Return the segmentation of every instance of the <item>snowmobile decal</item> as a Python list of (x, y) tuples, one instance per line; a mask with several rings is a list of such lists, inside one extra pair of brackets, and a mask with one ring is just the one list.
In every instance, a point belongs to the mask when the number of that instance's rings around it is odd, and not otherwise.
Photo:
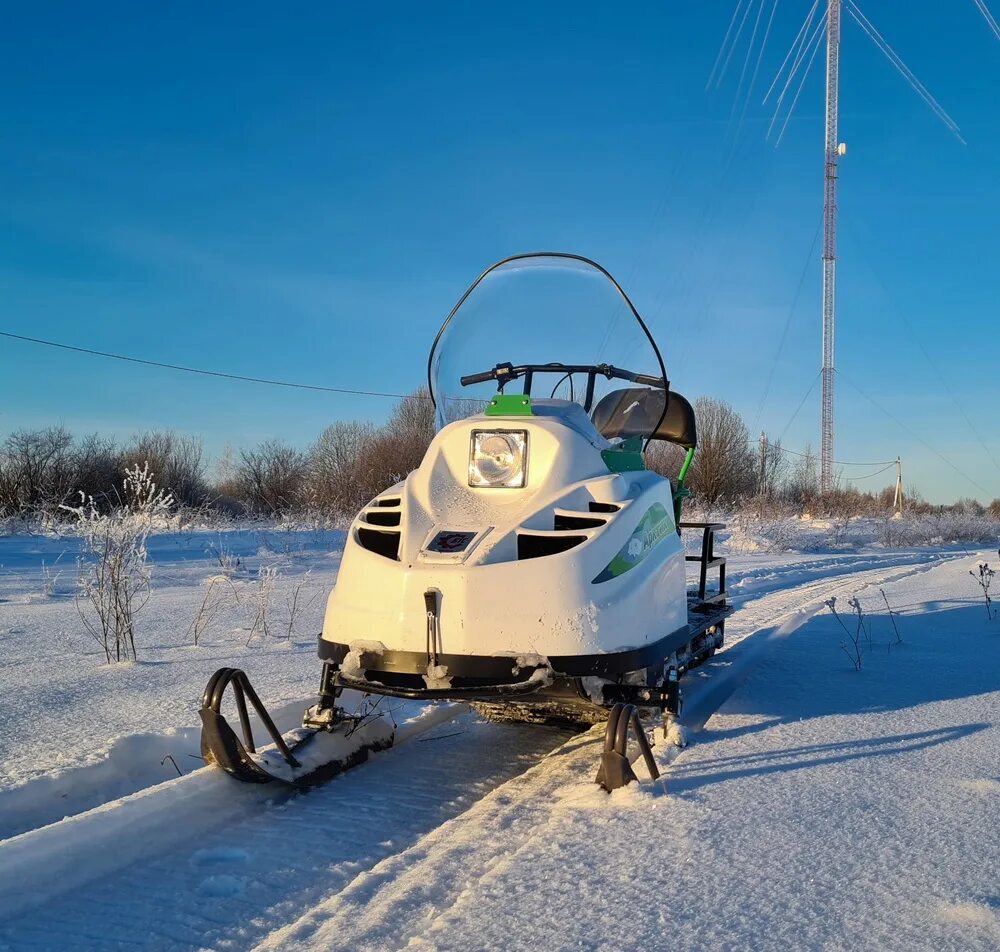
[(673, 520), (663, 505), (655, 502), (646, 512), (628, 540), (611, 561), (593, 580), (594, 585), (622, 575), (633, 568), (645, 559), (655, 546), (675, 530)]

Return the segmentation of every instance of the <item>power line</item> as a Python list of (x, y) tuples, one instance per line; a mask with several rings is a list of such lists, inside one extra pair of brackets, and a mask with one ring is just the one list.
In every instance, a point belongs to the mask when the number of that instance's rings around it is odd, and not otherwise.
[(738, 0), (732, 15), (731, 19), (714, 64), (708, 78), (705, 89), (708, 90), (712, 84), (719, 67), (722, 61), (725, 51), (728, 46), (732, 31), (743, 4), (743, 0)]
[(818, 8), (819, 0), (814, 0), (813, 4), (795, 39), (793, 41), (766, 94), (763, 99), (763, 104), (766, 104), (781, 78), (787, 65), (792, 58), (800, 42), (804, 42), (804, 38), (812, 25), (812, 21)]
[[(938, 374), (939, 369), (932, 359), (915, 328), (907, 315), (907, 310), (896, 307), (893, 298), (881, 277), (871, 264), (871, 257), (864, 254), (864, 248), (853, 226), (848, 222), (848, 235), (862, 251), (860, 259), (867, 267), (870, 274), (883, 293), (889, 310), (896, 316), (908, 337), (919, 349), (932, 372)], [(938, 385), (944, 388), (958, 411), (997, 470), (1000, 474), (1000, 462), (966, 411), (953, 388), (948, 386), (939, 376)]]
[(73, 352), (193, 374), (273, 386), (339, 394), (373, 396), (393, 398), (404, 398), (405, 394), (377, 391), (330, 387), (270, 379), (183, 366), (164, 362), (96, 350), (4, 331), (0, 331), (0, 336), (7, 338), (51, 347)]
[[(834, 460), (833, 463), (838, 466), (854, 466), (861, 467), (884, 466), (888, 468), (895, 465), (895, 460), (887, 462), (856, 462), (840, 461)], [(773, 443), (769, 441), (767, 445), (772, 449), (801, 458), (813, 458), (815, 454), (797, 452), (780, 445), (777, 441)], [(748, 445), (757, 445), (757, 441), (752, 440), (748, 440)], [(852, 478), (857, 479), (869, 478), (866, 476)], [(878, 475), (878, 473), (868, 474), (871, 475)], [(878, 472), (884, 472), (884, 469)]]
[(819, 236), (823, 221), (819, 221), (808, 254), (801, 273), (796, 291), (789, 309), (780, 339), (755, 416), (752, 430), (756, 431), (765, 404), (769, 395), (777, 366), (784, 348), (789, 331), (791, 322), (796, 311), (808, 272), (813, 260), (813, 255)]
[(984, 0), (973, 0), (982, 14), (990, 28), (998, 39), (1000, 39), (1000, 26), (988, 8)]
[(966, 143), (957, 124), (878, 31), (853, 0), (846, 0), (849, 14), (926, 104), (931, 111), (962, 144)]
[(907, 432), (915, 439), (937, 456), (960, 476), (974, 486), (988, 497), (993, 494), (958, 467), (947, 457), (930, 444), (872, 397), (864, 391), (855, 383), (848, 378), (844, 378), (842, 374), (838, 372), (838, 376), (844, 380), (890, 419)]
[(786, 424), (778, 439), (779, 443), (784, 437), (802, 409), (815, 387), (819, 379), (821, 371), (817, 371), (816, 375), (812, 380), (809, 387), (791, 417)]
[(875, 472), (859, 476), (849, 477), (842, 477), (846, 481), (859, 481), (864, 480), (878, 476), (892, 468), (897, 464), (893, 461), (885, 466), (885, 467)]

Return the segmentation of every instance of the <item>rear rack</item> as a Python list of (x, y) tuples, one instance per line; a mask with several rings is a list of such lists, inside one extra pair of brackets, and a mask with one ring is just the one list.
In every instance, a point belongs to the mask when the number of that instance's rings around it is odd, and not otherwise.
[[(679, 522), (678, 529), (699, 529), (703, 531), (700, 555), (685, 555), (686, 562), (700, 562), (700, 570), (697, 597), (697, 606), (703, 610), (716, 607), (725, 607), (727, 603), (726, 582), (726, 558), (714, 553), (715, 532), (726, 528), (723, 523), (695, 522)], [(709, 569), (718, 568), (718, 586), (716, 591), (712, 592), (707, 591)]]

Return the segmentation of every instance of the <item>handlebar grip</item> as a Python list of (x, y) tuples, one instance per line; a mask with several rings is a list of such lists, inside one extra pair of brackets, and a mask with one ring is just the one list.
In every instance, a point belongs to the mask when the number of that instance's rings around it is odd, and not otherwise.
[(460, 382), (462, 386), (467, 386), (478, 383), (485, 382), (495, 379), (495, 370), (460, 377)]
[(664, 387), (664, 379), (661, 377), (636, 373), (633, 378), (633, 382), (655, 387)]

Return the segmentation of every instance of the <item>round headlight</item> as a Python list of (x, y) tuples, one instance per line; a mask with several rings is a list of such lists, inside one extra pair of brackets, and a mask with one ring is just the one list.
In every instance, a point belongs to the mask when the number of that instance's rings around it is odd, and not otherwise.
[(473, 438), (472, 457), (470, 461), (470, 485), (485, 487), (519, 487), (524, 485), (526, 433), (518, 432), (500, 432), (476, 431)]
[(505, 434), (495, 434), (487, 437), (479, 446), (478, 468), (485, 480), (491, 483), (505, 483), (520, 470), (521, 454), (513, 439)]

